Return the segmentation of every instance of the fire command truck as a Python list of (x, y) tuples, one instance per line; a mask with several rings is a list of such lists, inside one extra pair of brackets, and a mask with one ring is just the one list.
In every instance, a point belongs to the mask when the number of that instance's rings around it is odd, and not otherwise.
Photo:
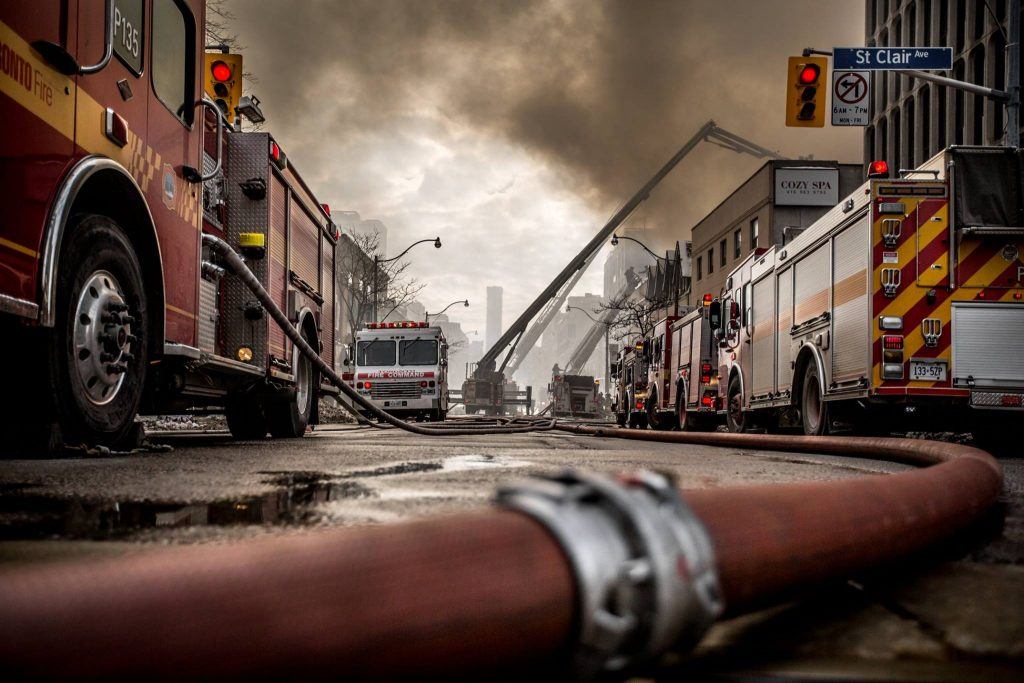
[[(731, 431), (776, 427), (782, 421), (800, 425), (806, 434), (824, 434), (839, 428), (905, 430), (923, 422), (933, 429), (973, 429), (980, 440), (1019, 438), (1020, 429), (1010, 428), (1024, 406), (1024, 151), (1006, 148), (952, 147), (939, 154), (921, 168), (897, 178), (874, 177), (786, 245), (755, 251), (728, 276), (721, 299), (712, 306), (709, 317), (720, 338), (718, 378), (721, 404)], [(884, 177), (884, 164), (877, 162), (870, 167)]]
[(448, 347), (440, 327), (430, 326), (426, 322), (400, 321), (394, 322), (370, 323), (356, 334), (355, 345), (356, 356), (354, 373), (355, 387), (359, 393), (380, 408), (395, 415), (442, 421), (446, 418), (449, 406), (447, 374), (448, 362)]
[[(311, 364), (299, 355), (251, 294), (202, 247), (201, 235), (210, 231), (240, 250), (265, 288), (327, 362), (334, 366), (335, 244), (339, 232), (272, 137), (264, 133), (240, 133), (225, 124), (223, 111), (203, 94), (210, 64), (204, 53), (204, 2), (200, 0), (110, 0), (106, 3), (51, 0), (8, 0), (0, 5), (0, 115), (5, 131), (0, 141), (0, 197), (6, 212), (0, 235), (0, 315), (11, 363), (7, 386), (17, 387), (17, 401), (9, 401), (3, 415), (24, 435), (41, 434), (50, 448), (60, 443), (123, 444), (136, 434), (135, 414), (223, 409), (235, 437), (299, 437), (316, 418), (316, 397), (325, 390)], [(222, 63), (212, 75), (241, 80), (241, 72)]]

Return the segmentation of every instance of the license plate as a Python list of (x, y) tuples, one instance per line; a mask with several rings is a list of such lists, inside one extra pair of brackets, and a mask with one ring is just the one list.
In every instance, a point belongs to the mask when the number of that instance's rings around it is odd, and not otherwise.
[(946, 361), (933, 361), (911, 360), (910, 367), (910, 381), (946, 381), (947, 377), (947, 365)]

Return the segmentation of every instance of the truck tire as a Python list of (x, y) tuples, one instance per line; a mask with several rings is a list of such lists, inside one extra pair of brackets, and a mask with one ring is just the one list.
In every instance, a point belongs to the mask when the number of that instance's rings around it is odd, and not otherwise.
[[(295, 391), (286, 401), (267, 401), (266, 412), (270, 433), (275, 438), (298, 438), (304, 436), (312, 414), (318, 383), (317, 374), (312, 362), (293, 345), (293, 367), (295, 371)], [(315, 349), (317, 344), (315, 339), (311, 339), (309, 334), (305, 334), (306, 341)]]
[(627, 423), (627, 414), (624, 412), (616, 412), (615, 417), (616, 423), (618, 427), (622, 428), (626, 427)]
[(801, 421), (804, 435), (818, 436), (828, 434), (830, 422), (828, 404), (823, 399), (821, 392), (818, 366), (813, 362), (809, 362), (805, 368), (801, 387), (800, 408)]
[(656, 389), (650, 393), (645, 404), (645, 418), (648, 425), (654, 430), (662, 431), (670, 428), (669, 420), (658, 412), (658, 406), (659, 402)]
[(703, 420), (701, 420), (699, 415), (687, 409), (685, 397), (686, 397), (686, 389), (685, 385), (681, 385), (677, 393), (676, 406), (676, 411), (677, 429), (684, 431), (706, 431)]
[(235, 395), (228, 398), (225, 413), (228, 428), (233, 438), (239, 440), (257, 440), (265, 438), (268, 432), (267, 418), (262, 405), (258, 399), (249, 395)]
[(742, 410), (742, 392), (739, 377), (734, 375), (730, 380), (728, 387), (728, 397), (726, 419), (728, 430), (733, 433), (741, 433), (747, 431), (748, 425), (748, 414)]
[(65, 443), (117, 445), (131, 429), (141, 401), (148, 364), (149, 313), (139, 259), (124, 231), (115, 221), (105, 216), (88, 214), (76, 217), (69, 227), (58, 271), (55, 326), (47, 338), (47, 348), (51, 410)]

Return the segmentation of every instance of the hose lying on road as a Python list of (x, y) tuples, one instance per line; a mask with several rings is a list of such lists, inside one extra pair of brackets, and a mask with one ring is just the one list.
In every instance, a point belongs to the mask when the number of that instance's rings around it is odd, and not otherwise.
[[(308, 343), (280, 309), (266, 290), (240, 257), (228, 243), (216, 236), (204, 233), (202, 237), (204, 244), (214, 250), (231, 270), (255, 296), (292, 342), (317, 369), (320, 373), (363, 409), (391, 425), (416, 434), (427, 436), (440, 435), (449, 436), (459, 434), (459, 430), (446, 428), (442, 430), (409, 423), (381, 409), (363, 397), (337, 374)], [(554, 421), (514, 427), (482, 426), (467, 426), (463, 428), (465, 434), (506, 434), (549, 430), (553, 428)]]
[(926, 465), (924, 469), (837, 481), (677, 492), (663, 477), (648, 472), (616, 480), (570, 473), (528, 480), (500, 490), (497, 509), (409, 523), (347, 529), (221, 546), (166, 549), (115, 560), (28, 568), (0, 576), (0, 670), (32, 679), (312, 679), (426, 679), (505, 675), (540, 666), (549, 678), (570, 661), (579, 676), (614, 670), (693, 641), (720, 615), (740, 613), (830, 578), (840, 578), (905, 555), (966, 527), (998, 499), (1002, 478), (1000, 466), (985, 452), (956, 444), (906, 440), (672, 433), (581, 427), (559, 427), (574, 433), (655, 441), (848, 455)]

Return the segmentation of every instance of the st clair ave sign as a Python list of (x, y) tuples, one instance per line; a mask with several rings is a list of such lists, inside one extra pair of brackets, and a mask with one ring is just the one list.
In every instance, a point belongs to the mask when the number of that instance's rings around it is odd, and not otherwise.
[(835, 206), (838, 202), (839, 186), (838, 169), (825, 167), (805, 167), (801, 168), (775, 168), (775, 204), (795, 206)]
[(842, 70), (952, 70), (953, 52), (951, 47), (837, 47), (832, 49), (834, 69)]

